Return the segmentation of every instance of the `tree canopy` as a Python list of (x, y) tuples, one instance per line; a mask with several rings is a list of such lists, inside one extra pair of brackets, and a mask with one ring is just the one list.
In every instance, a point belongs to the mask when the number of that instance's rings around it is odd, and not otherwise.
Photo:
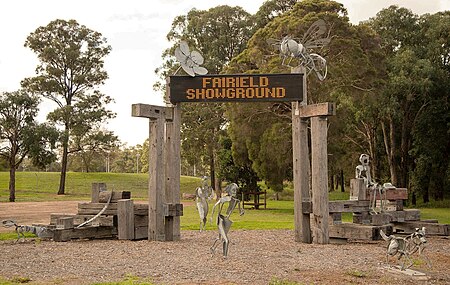
[(56, 156), (53, 151), (58, 135), (57, 130), (49, 125), (36, 123), (35, 118), (38, 112), (39, 99), (35, 96), (33, 96), (22, 90), (0, 94), (0, 157), (4, 157), (7, 162), (10, 172), (9, 193), (10, 191), (9, 202), (15, 202), (15, 174), (16, 170), (26, 157), (31, 159), (33, 164), (39, 167), (43, 167), (55, 160)]
[(58, 19), (51, 22), (46, 26), (39, 27), (27, 37), (25, 45), (37, 54), (40, 63), (36, 69), (36, 76), (24, 79), (22, 83), (23, 87), (34, 93), (54, 101), (58, 107), (47, 116), (50, 120), (63, 127), (64, 131), (61, 140), (61, 144), (63, 148), (61, 178), (58, 194), (64, 194), (66, 173), (68, 160), (70, 138), (79, 137), (75, 141), (80, 141), (82, 136), (88, 136), (93, 129), (106, 120), (115, 116), (112, 112), (106, 109), (105, 105), (113, 101), (110, 97), (103, 94), (97, 89), (98, 85), (102, 85), (108, 77), (104, 67), (104, 57), (110, 53), (111, 49), (106, 40), (101, 34), (79, 24), (74, 20), (67, 21)]

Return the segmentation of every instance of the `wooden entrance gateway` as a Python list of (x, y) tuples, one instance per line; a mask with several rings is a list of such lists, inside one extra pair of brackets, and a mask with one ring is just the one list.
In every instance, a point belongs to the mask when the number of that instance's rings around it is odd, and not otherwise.
[[(180, 204), (180, 132), (181, 102), (266, 102), (277, 101), (292, 102), (292, 121), (294, 185), (294, 209), (295, 241), (309, 243), (313, 242), (323, 244), (329, 243), (328, 224), (329, 207), (328, 202), (327, 169), (327, 116), (335, 115), (335, 106), (331, 103), (307, 105), (306, 72), (303, 67), (297, 67), (289, 74), (238, 75), (170, 76), (167, 87), (168, 97), (173, 107), (166, 107), (138, 104), (132, 104), (132, 116), (149, 118), (149, 155), (152, 162), (149, 166), (149, 203), (148, 240), (170, 241), (180, 239), (180, 215), (182, 215), (182, 204)], [(308, 133), (309, 121), (311, 125), (311, 164), (309, 160)], [(310, 173), (312, 177), (310, 195)]]

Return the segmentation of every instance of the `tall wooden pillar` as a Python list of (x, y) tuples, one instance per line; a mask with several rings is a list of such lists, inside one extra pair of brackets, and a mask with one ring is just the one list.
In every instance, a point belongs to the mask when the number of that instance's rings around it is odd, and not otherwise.
[(311, 139), (312, 161), (312, 184), (313, 220), (313, 234), (315, 243), (324, 244), (329, 244), (328, 215), (329, 217), (328, 199), (328, 187), (327, 140), (327, 118), (322, 116), (316, 116), (311, 118)]
[(310, 226), (310, 215), (306, 206), (310, 204), (310, 186), (309, 182), (310, 170), (308, 139), (308, 120), (300, 117), (300, 107), (307, 105), (306, 88), (306, 73), (305, 68), (300, 66), (290, 71), (293, 73), (303, 73), (303, 88), (302, 92), (303, 98), (303, 102), (292, 102), (292, 129), (293, 151), (293, 162), (294, 194), (294, 216), (295, 242), (311, 243), (312, 240)]
[(180, 202), (180, 112), (179, 106), (174, 108), (148, 105), (144, 104), (132, 104), (132, 115), (136, 117), (144, 117), (149, 119), (149, 174), (148, 197), (149, 206), (148, 229), (148, 240), (167, 241), (176, 240), (180, 239), (180, 217), (183, 213), (183, 208)]
[[(173, 114), (173, 120), (166, 123), (165, 150), (166, 163), (165, 164), (166, 177), (165, 186), (166, 203), (171, 204), (180, 204), (180, 195), (179, 191), (180, 187), (180, 178), (181, 172), (180, 165), (180, 131), (181, 109), (180, 103), (170, 109)], [(180, 216), (165, 216), (165, 230), (166, 240), (180, 240)]]
[(165, 168), (163, 152), (164, 148), (164, 117), (159, 116), (155, 119), (150, 119), (149, 126), (149, 163), (149, 188), (148, 196), (149, 206), (149, 215), (148, 236), (148, 240), (164, 241), (165, 239), (164, 215), (159, 214), (164, 212), (164, 186)]
[[(307, 243), (329, 243), (328, 224), (328, 193), (327, 178), (328, 174), (327, 167), (327, 121), (326, 116), (335, 115), (335, 105), (331, 103), (323, 103), (308, 105), (298, 105), (293, 102), (292, 109), (293, 116), (292, 123), (293, 121), (294, 191), (295, 238), (295, 240)], [(311, 166), (309, 160), (308, 137), (308, 121), (311, 120)], [(311, 190), (311, 195), (310, 192), (309, 183), (310, 173), (312, 177)], [(312, 226), (310, 223), (310, 213), (313, 213)], [(313, 238), (311, 236), (311, 227), (313, 230), (312, 232)]]

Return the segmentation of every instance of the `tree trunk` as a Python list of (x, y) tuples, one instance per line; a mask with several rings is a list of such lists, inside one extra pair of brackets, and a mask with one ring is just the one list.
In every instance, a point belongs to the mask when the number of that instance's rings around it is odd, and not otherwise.
[(335, 189), (334, 185), (335, 186), (334, 180), (335, 176), (334, 174), (332, 175), (330, 175), (330, 179), (329, 192), (334, 191)]
[(211, 187), (212, 187), (216, 194), (216, 199), (219, 200), (221, 196), (221, 190), (216, 188), (215, 169), (215, 162), (214, 155), (212, 150), (209, 151), (210, 161), (210, 175)]
[(391, 183), (396, 186), (399, 187), (397, 177), (395, 161), (395, 156), (394, 158), (395, 150), (396, 146), (395, 148), (394, 125), (392, 119), (393, 118), (389, 118), (389, 135), (388, 133), (384, 121), (381, 121), (381, 125), (382, 129), (385, 148), (385, 149), (387, 155), (390, 173), (391, 179)]
[(340, 180), (341, 188), (341, 192), (345, 192), (344, 179), (344, 173), (342, 168), (340, 171)]
[(15, 202), (15, 177), (16, 169), (15, 162), (10, 168), (10, 172), (9, 189), (9, 202)]
[[(68, 135), (66, 135), (64, 139), (63, 146), (63, 151), (61, 167), (60, 183), (58, 193), (56, 194), (60, 195), (64, 195), (65, 193), (65, 184), (67, 168), (68, 158)], [(68, 134), (67, 128), (66, 130), (66, 134)]]
[(399, 187), (407, 187), (409, 179), (408, 170), (410, 167), (409, 151), (410, 147), (410, 141), (411, 131), (413, 128), (409, 122), (411, 121), (409, 113), (410, 105), (408, 102), (406, 107), (405, 105), (405, 114), (403, 118), (401, 127), (400, 150), (400, 155), (401, 155), (400, 159), (399, 170), (398, 181)]

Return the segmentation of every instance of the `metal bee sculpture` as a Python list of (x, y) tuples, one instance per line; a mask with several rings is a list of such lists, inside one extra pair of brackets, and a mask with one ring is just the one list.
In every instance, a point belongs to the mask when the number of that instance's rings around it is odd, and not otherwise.
[(197, 74), (198, 75), (204, 75), (208, 73), (207, 69), (199, 65), (203, 64), (204, 60), (203, 56), (196, 50), (190, 51), (188, 44), (184, 41), (181, 41), (179, 45), (175, 50), (175, 56), (180, 64), (180, 66), (175, 73), (176, 74), (181, 68), (189, 75), (193, 77)]
[(279, 51), (282, 58), (282, 65), (293, 67), (291, 64), (293, 59), (298, 59), (298, 66), (304, 66), (307, 70), (307, 74), (308, 74), (314, 71), (319, 80), (323, 81), (326, 77), (327, 73), (327, 61), (320, 55), (311, 51), (322, 48), (330, 43), (329, 33), (327, 33), (327, 26), (324, 20), (320, 19), (313, 23), (300, 40), (287, 35), (280, 40), (269, 39), (268, 43), (275, 47)]

